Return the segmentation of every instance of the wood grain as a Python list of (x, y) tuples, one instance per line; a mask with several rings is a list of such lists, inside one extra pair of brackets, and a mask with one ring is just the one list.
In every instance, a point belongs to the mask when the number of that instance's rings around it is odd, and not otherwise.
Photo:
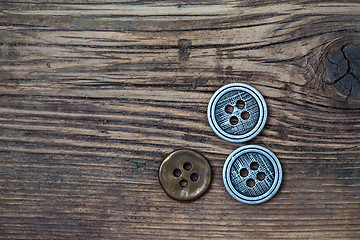
[[(358, 58), (349, 58), (347, 71), (355, 75), (350, 87), (342, 78), (336, 80), (343, 88), (334, 87), (334, 81), (327, 76), (340, 67), (329, 64), (335, 53), (345, 48), (359, 45), (360, 27), (360, 1), (279, 1), (248, 0), (240, 1), (117, 1), (111, 0), (67, 1), (3, 0), (0, 4), (0, 237), (4, 239), (286, 239), (360, 239), (360, 129), (359, 72), (352, 72)], [(239, 144), (224, 142), (213, 133), (206, 120), (206, 110), (209, 99), (218, 88), (233, 81), (251, 84), (263, 94), (269, 109), (268, 121), (263, 131), (248, 143), (262, 145), (272, 150), (282, 162), (284, 177), (282, 186), (273, 199), (261, 205), (251, 206), (236, 202), (224, 189), (221, 174), (225, 159)], [(213, 173), (213, 182), (207, 193), (195, 201), (185, 203), (172, 200), (163, 191), (158, 181), (158, 169), (163, 158), (172, 151), (181, 148), (189, 148), (199, 151), (209, 160)]]

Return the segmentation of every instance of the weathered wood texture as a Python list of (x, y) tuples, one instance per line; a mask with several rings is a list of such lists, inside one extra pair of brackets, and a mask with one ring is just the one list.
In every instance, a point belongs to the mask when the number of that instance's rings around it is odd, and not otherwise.
[[(265, 1), (255, 0), (233, 1), (123, 1), (105, 0), (73, 1), (1, 0), (0, 8), (0, 239), (55, 239), (260, 239), (319, 238), (360, 239), (360, 100), (357, 49), (360, 33), (360, 1)], [(259, 135), (248, 143), (266, 146), (277, 155), (283, 165), (284, 177), (282, 186), (276, 196), (264, 204), (252, 206), (236, 202), (226, 191), (222, 182), (222, 167), (227, 156), (240, 145), (223, 141), (212, 132), (206, 118), (207, 103), (214, 92), (223, 85), (232, 82), (248, 83), (258, 89), (265, 97), (269, 110), (267, 125)], [(197, 150), (207, 157), (212, 167), (213, 181), (209, 191), (196, 201), (185, 203), (170, 199), (161, 188), (157, 175), (160, 162), (171, 151), (184, 147)]]

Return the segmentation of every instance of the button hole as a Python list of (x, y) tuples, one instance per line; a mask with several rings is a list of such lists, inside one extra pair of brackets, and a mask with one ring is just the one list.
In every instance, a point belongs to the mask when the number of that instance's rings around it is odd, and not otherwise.
[(181, 174), (181, 170), (177, 168), (173, 170), (173, 174), (175, 177), (179, 177)]
[(249, 119), (250, 115), (249, 112), (245, 111), (241, 113), (241, 117), (244, 121), (245, 120)]
[(187, 171), (191, 170), (192, 166), (193, 165), (189, 162), (185, 162), (183, 166), (183, 168)]
[(265, 173), (261, 172), (260, 171), (257, 175), (257, 179), (261, 181), (263, 181), (265, 178)]
[(246, 182), (246, 185), (249, 187), (254, 187), (255, 183), (255, 181), (254, 180), (250, 178), (250, 180), (249, 178)]
[(257, 170), (259, 166), (260, 165), (256, 162), (252, 162), (250, 165), (250, 168), (253, 170)]
[(243, 109), (245, 106), (245, 102), (241, 100), (238, 100), (236, 104), (236, 107), (239, 109)]
[(248, 170), (245, 168), (244, 168), (240, 170), (240, 174), (242, 177), (246, 177), (248, 174)]
[(193, 173), (190, 175), (190, 179), (195, 182), (196, 181), (197, 181), (199, 177), (197, 173)]
[(232, 113), (234, 109), (231, 105), (227, 105), (225, 108), (225, 112), (230, 113)]
[(179, 184), (182, 188), (183, 186), (183, 188), (188, 186), (188, 182), (184, 179), (180, 181)]
[(234, 125), (238, 124), (238, 120), (239, 121), (237, 117), (236, 116), (232, 116), (230, 119), (230, 123), (233, 125)]

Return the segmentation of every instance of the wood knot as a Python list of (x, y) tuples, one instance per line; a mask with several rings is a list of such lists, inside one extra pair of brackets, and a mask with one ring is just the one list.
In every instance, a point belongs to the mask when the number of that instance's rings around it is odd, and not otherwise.
[(341, 94), (347, 97), (347, 98), (360, 99), (360, 45), (348, 44), (343, 44), (329, 52), (327, 59), (325, 64), (328, 78), (327, 83), (331, 85)]

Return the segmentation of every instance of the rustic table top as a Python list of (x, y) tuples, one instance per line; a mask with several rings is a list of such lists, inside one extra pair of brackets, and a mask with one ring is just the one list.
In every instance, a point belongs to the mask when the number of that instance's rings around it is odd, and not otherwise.
[[(360, 46), (360, 4), (359, 0), (339, 1), (267, 1), (255, 0), (233, 1), (185, 1), (45, 0), (4, 0), (0, 5), (0, 238), (9, 239), (269, 239), (360, 239)], [(268, 105), (269, 115), (264, 131), (246, 144), (257, 144), (268, 148), (276, 154), (282, 164), (284, 176), (280, 190), (271, 200), (259, 205), (248, 205), (238, 202), (227, 193), (222, 181), (222, 167), (227, 156), (237, 147), (246, 145), (226, 142), (215, 135), (208, 124), (206, 112), (209, 99), (219, 87), (232, 82), (248, 83), (262, 93)], [(207, 157), (212, 169), (212, 184), (204, 195), (192, 202), (178, 202), (168, 197), (158, 182), (158, 169), (164, 157), (174, 150), (183, 148), (195, 149)]]

